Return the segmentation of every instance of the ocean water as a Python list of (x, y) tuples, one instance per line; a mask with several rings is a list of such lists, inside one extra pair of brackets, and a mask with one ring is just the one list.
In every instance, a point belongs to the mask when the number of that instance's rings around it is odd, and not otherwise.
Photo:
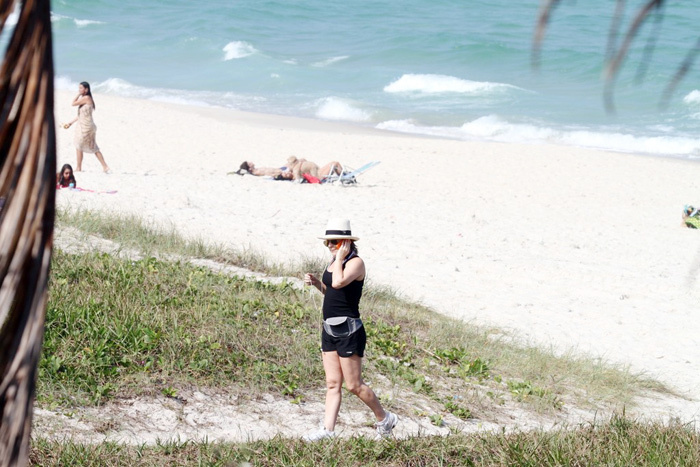
[[(611, 0), (564, 1), (556, 10), (543, 46), (539, 70), (530, 67), (532, 37), (540, 0), (425, 0), (328, 2), (324, 0), (210, 0), (202, 3), (189, 0), (55, 0), (52, 6), (57, 87), (73, 89), (83, 80), (91, 82), (98, 101), (99, 93), (338, 121), (396, 131), (468, 140), (561, 144), (685, 158), (700, 158), (700, 90), (698, 62), (673, 94), (667, 109), (658, 108), (664, 88), (699, 36), (700, 7), (693, 2), (669, 1), (662, 13), (643, 27), (616, 82), (615, 115), (604, 111), (602, 74), (609, 26), (615, 3)], [(642, 55), (652, 31), (658, 31), (653, 57), (645, 69)], [(629, 1), (622, 25), (629, 25), (633, 12), (643, 1)]]

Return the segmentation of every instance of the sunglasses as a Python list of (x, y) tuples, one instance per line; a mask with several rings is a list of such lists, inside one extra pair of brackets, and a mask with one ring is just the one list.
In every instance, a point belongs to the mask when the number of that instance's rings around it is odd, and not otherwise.
[(337, 245), (344, 240), (331, 239), (333, 240), (324, 240), (324, 246), (328, 247), (330, 245)]

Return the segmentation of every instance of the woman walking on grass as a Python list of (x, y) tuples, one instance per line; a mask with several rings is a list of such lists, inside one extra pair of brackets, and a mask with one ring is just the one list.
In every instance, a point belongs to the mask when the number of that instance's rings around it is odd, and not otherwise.
[(344, 380), (348, 391), (359, 397), (373, 412), (377, 420), (376, 428), (380, 437), (390, 436), (398, 420), (396, 415), (384, 409), (373, 390), (363, 382), (361, 368), (366, 342), (366, 334), (360, 318), (359, 305), (365, 278), (365, 264), (359, 256), (355, 241), (360, 239), (352, 235), (349, 220), (343, 219), (329, 220), (325, 235), (321, 237), (333, 256), (331, 262), (324, 272), (320, 280), (310, 272), (305, 275), (305, 284), (314, 286), (324, 295), (323, 306), (322, 355), (327, 387), (324, 422), (320, 429), (303, 437), (307, 441), (316, 441), (337, 436), (334, 430), (342, 398), (342, 385)]
[(89, 83), (85, 82), (81, 82), (79, 86), (79, 92), (72, 102), (72, 106), (78, 106), (78, 113), (75, 119), (63, 125), (66, 130), (74, 123), (78, 122), (74, 138), (74, 143), (76, 150), (77, 159), (76, 170), (78, 172), (82, 171), (83, 152), (94, 153), (101, 165), (105, 173), (110, 173), (110, 169), (107, 165), (99, 148), (96, 143), (96, 126), (93, 120), (92, 114), (95, 109), (95, 104), (91, 92)]

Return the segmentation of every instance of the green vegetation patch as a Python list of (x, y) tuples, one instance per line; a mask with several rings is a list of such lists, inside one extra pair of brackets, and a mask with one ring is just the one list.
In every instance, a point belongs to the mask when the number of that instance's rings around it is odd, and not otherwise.
[[(162, 394), (174, 398), (182, 387), (210, 387), (256, 394), (264, 391), (302, 401), (309, 392), (322, 388), (324, 379), (320, 356), (321, 296), (300, 291), (286, 281), (278, 284), (228, 275), (182, 261), (164, 261), (153, 258), (131, 260), (98, 253), (70, 254), (56, 249), (53, 259), (43, 356), (39, 368), (38, 399), (42, 405), (75, 406), (99, 404), (116, 397)], [(400, 299), (385, 289), (368, 287), (362, 302), (368, 338), (365, 378), (369, 381), (422, 395), (436, 402), (433, 424), (442, 424), (442, 415), (450, 413), (463, 420), (489, 411), (488, 407), (510, 401), (526, 404), (538, 411), (556, 411), (562, 408), (564, 399), (626, 404), (639, 389), (650, 385), (628, 372), (613, 370), (599, 362), (555, 355), (546, 351), (517, 346), (494, 337), (493, 331), (462, 323)]]
[[(228, 275), (188, 263), (187, 258), (209, 258), (270, 273), (280, 273), (281, 265), (270, 266), (263, 256), (183, 239), (174, 230), (151, 228), (135, 216), (109, 216), (88, 211), (61, 211), (57, 217), (59, 229), (66, 226), (111, 239), (148, 257), (137, 261), (104, 254), (54, 252), (44, 346), (38, 382), (38, 401), (43, 405), (74, 406), (100, 404), (116, 397), (160, 394), (175, 398), (181, 388), (208, 387), (254, 395), (263, 391), (299, 401), (323, 387), (324, 377), (320, 358), (321, 296), (314, 291), (301, 291), (286, 281), (278, 284)], [(387, 287), (367, 284), (361, 305), (368, 338), (364, 376), (378, 391), (383, 402), (392, 407), (390, 388), (419, 395), (434, 402), (434, 412), (427, 414), (435, 424), (442, 424), (444, 416), (487, 418), (496, 405), (508, 403), (521, 404), (538, 412), (557, 412), (570, 403), (580, 408), (601, 409), (633, 405), (634, 397), (644, 391), (667, 391), (662, 385), (600, 360), (573, 354), (559, 355), (553, 351), (521, 343), (497, 329), (478, 326), (444, 316), (402, 298)], [(319, 258), (304, 258), (300, 264), (287, 264), (283, 270), (299, 279), (305, 271), (321, 272), (324, 262)], [(182, 261), (155, 259), (158, 255), (181, 257)]]
[(166, 391), (172, 387), (191, 385), (219, 387), (234, 385), (295, 395), (300, 382), (323, 382), (322, 368), (319, 364), (318, 313), (300, 301), (295, 290), (287, 282), (279, 285), (233, 277), (185, 263), (161, 261), (151, 258), (135, 261), (95, 253), (72, 255), (58, 250), (54, 252), (43, 356), (40, 363), (38, 394), (39, 401), (55, 401), (62, 405), (79, 405), (100, 403), (116, 394), (122, 396), (145, 391)]
[(189, 258), (199, 258), (215, 260), (223, 264), (233, 264), (253, 271), (266, 272), (270, 274), (281, 275), (288, 271), (283, 265), (271, 262), (261, 254), (249, 249), (233, 249), (220, 244), (213, 244), (200, 238), (185, 238), (171, 225), (154, 228), (152, 222), (144, 222), (141, 217), (131, 214), (107, 214), (97, 211), (82, 209), (58, 209), (56, 213), (56, 223), (58, 227), (69, 226), (79, 230), (83, 235), (91, 235), (116, 242), (121, 248), (130, 248), (138, 250), (143, 256), (153, 256), (173, 254)]

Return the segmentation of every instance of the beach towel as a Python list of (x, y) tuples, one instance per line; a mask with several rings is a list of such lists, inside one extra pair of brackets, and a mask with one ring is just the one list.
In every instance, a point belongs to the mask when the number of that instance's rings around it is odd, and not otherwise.
[(690, 216), (692, 217), (688, 217), (685, 219), (685, 223), (687, 227), (696, 229), (700, 228), (700, 217), (694, 216)]
[[(97, 191), (80, 187), (63, 187), (62, 189), (66, 190), (75, 191), (86, 192), (100, 194), (113, 194), (117, 193), (117, 190), (113, 190)], [(56, 188), (61, 188), (60, 186)]]
[(308, 173), (304, 173), (303, 176), (307, 183), (311, 183), (320, 184), (321, 182), (321, 180), (319, 178), (315, 177)]

